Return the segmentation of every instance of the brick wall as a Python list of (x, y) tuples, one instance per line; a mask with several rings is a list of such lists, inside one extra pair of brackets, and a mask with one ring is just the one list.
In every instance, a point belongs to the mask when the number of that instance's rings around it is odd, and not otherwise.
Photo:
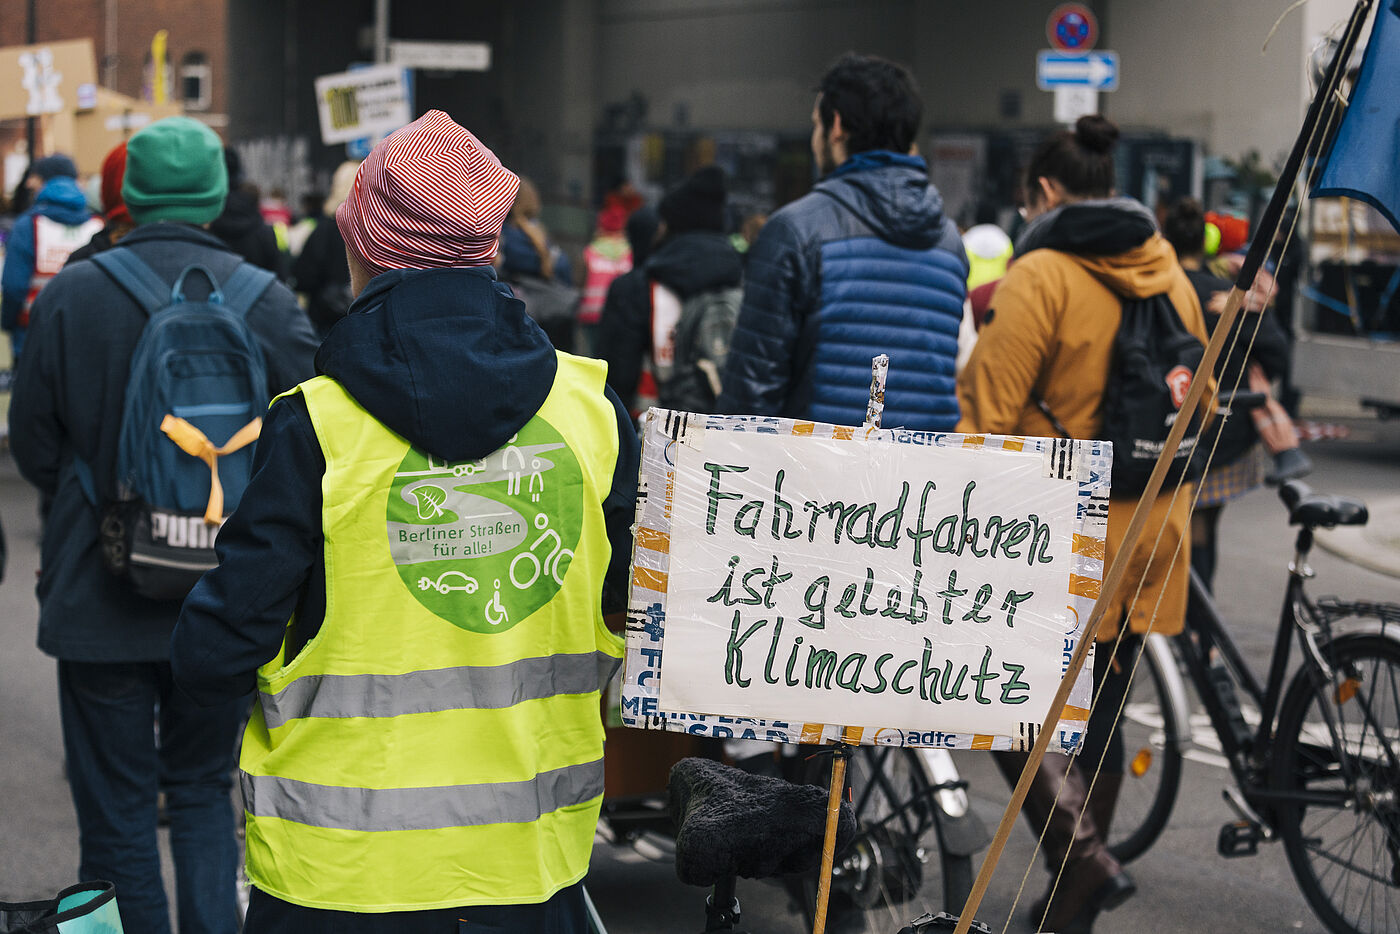
[[(91, 37), (95, 45), (99, 83), (136, 98), (143, 97), (145, 59), (157, 29), (168, 30), (167, 56), (172, 66), (171, 96), (180, 94), (180, 65), (188, 52), (203, 52), (212, 71), (210, 114), (226, 114), (230, 76), (226, 37), (228, 0), (36, 0), (36, 34), (39, 42)], [(0, 0), (0, 45), (25, 44), (26, 0)], [(115, 45), (108, 49), (109, 11), (115, 14)], [(108, 65), (114, 65), (114, 81), (108, 82)]]

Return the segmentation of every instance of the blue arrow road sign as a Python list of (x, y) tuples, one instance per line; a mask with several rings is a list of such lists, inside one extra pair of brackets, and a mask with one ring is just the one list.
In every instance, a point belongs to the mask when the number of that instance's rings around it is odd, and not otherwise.
[(1037, 86), (1043, 90), (1052, 90), (1057, 87), (1084, 87), (1104, 91), (1113, 91), (1117, 89), (1119, 80), (1119, 55), (1114, 51), (1095, 51), (1079, 53), (1065, 53), (1047, 50), (1039, 52), (1037, 58)]

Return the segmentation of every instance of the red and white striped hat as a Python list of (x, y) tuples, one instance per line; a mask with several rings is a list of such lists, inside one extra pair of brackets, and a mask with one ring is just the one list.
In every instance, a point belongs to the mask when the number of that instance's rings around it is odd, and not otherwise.
[(520, 182), (475, 136), (442, 112), (434, 109), (380, 142), (358, 170), (351, 194), (336, 212), (336, 222), (347, 246), (371, 277), (389, 270), (485, 265), (494, 258), (502, 225), (513, 204)]

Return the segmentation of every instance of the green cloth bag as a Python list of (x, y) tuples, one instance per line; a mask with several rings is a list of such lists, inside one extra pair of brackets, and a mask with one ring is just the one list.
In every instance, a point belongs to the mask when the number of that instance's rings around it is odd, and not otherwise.
[(22, 903), (0, 902), (0, 934), (124, 934), (117, 907), (115, 887), (111, 882), (92, 881), (65, 888), (51, 899)]

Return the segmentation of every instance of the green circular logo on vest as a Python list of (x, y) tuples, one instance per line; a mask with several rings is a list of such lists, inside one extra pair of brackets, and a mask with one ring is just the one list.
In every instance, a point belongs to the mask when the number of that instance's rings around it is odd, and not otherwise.
[(549, 602), (561, 587), (581, 534), (583, 481), (580, 466), (559, 432), (537, 416), (497, 451), (478, 461), (445, 463), (412, 448), (395, 474), (386, 511), (391, 556), (408, 590), (429, 611), (458, 627), (482, 634), (508, 630)]

